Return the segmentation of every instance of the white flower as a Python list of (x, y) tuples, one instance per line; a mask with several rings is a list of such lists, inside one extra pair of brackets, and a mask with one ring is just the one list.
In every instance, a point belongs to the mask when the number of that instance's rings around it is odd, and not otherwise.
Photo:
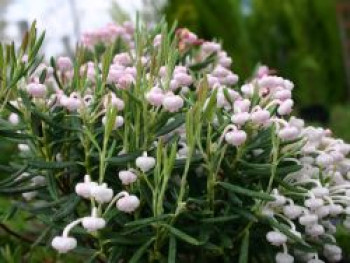
[(285, 253), (277, 253), (276, 256), (276, 263), (293, 263), (294, 261), (294, 257), (289, 254)]
[(225, 138), (226, 142), (234, 146), (239, 146), (243, 144), (246, 140), (247, 139), (247, 135), (246, 135), (245, 131), (241, 130), (232, 130), (234, 131), (230, 131), (225, 134)]
[(38, 83), (31, 83), (27, 85), (27, 92), (32, 96), (35, 98), (41, 98), (45, 97), (46, 93), (46, 86), (42, 84)]
[(288, 205), (283, 207), (283, 213), (290, 219), (294, 219), (300, 216), (302, 212), (302, 208), (300, 206), (294, 205)]
[(10, 113), (9, 117), (8, 118), (9, 122), (14, 125), (18, 125), (20, 121), (20, 119), (18, 115), (19, 114), (14, 113)]
[(102, 218), (97, 217), (93, 216), (88, 216), (90, 217), (84, 217), (82, 221), (82, 224), (85, 229), (90, 232), (91, 232), (104, 228), (106, 224), (105, 220)]
[(92, 197), (91, 192), (92, 187), (97, 186), (97, 183), (95, 182), (91, 182), (90, 176), (89, 175), (85, 175), (83, 183), (78, 183), (75, 187), (75, 191), (77, 194), (78, 195), (87, 199), (91, 198)]
[(124, 212), (127, 213), (131, 213), (133, 212), (139, 207), (140, 203), (139, 199), (134, 195), (125, 194), (125, 195), (118, 200), (116, 205), (119, 210)]
[(273, 245), (275, 246), (279, 246), (285, 244), (287, 241), (287, 237), (283, 234), (281, 232), (275, 231), (271, 231), (267, 233), (266, 237), (269, 242)]
[(300, 224), (305, 226), (307, 225), (311, 225), (316, 224), (318, 220), (318, 216), (315, 214), (306, 214), (304, 215), (299, 218), (299, 222)]
[(113, 197), (113, 190), (107, 187), (107, 184), (104, 183), (100, 185), (96, 185), (92, 186), (90, 192), (91, 192), (91, 196), (99, 203), (106, 203), (110, 202)]
[(73, 249), (77, 246), (77, 242), (75, 238), (72, 237), (56, 236), (52, 241), (51, 243), (52, 247), (58, 251), (60, 253), (65, 253)]
[(306, 233), (310, 235), (315, 237), (321, 235), (325, 233), (325, 230), (323, 226), (319, 224), (314, 224), (312, 225), (307, 225), (305, 228)]
[(179, 95), (175, 95), (171, 93), (170, 94), (166, 94), (162, 102), (163, 108), (170, 112), (176, 112), (180, 110), (184, 105), (184, 101), (183, 100)]
[(241, 112), (239, 113), (235, 113), (235, 114), (231, 116), (231, 122), (238, 125), (243, 125), (249, 120), (250, 116), (251, 115), (247, 112)]
[(147, 156), (147, 152), (144, 152), (142, 156), (138, 157), (136, 160), (136, 166), (141, 169), (140, 170), (144, 172), (148, 172), (150, 170), (154, 167), (156, 162), (155, 158)]
[(306, 200), (305, 199), (304, 205), (309, 208), (314, 210), (315, 209), (316, 209), (324, 205), (324, 203), (323, 199), (317, 198), (310, 198)]
[(136, 181), (137, 179), (137, 175), (131, 171), (129, 170), (123, 170), (119, 172), (119, 179), (121, 180), (123, 185), (128, 185)]

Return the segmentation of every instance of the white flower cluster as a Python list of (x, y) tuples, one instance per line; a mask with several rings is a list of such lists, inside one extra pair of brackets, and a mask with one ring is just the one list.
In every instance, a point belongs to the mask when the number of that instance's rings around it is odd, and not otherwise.
[[(140, 201), (138, 197), (127, 192), (123, 191), (114, 196), (113, 189), (109, 188), (106, 183), (99, 184), (96, 182), (91, 181), (90, 175), (85, 175), (84, 182), (76, 184), (75, 189), (76, 194), (84, 198), (95, 202), (99, 204), (99, 207), (92, 206), (91, 216), (81, 218), (74, 221), (67, 225), (64, 230), (62, 236), (58, 236), (53, 239), (51, 244), (55, 249), (61, 253), (65, 253), (73, 249), (77, 246), (77, 242), (75, 238), (69, 236), (70, 230), (77, 225), (80, 224), (89, 232), (97, 231), (103, 229), (106, 225), (106, 221), (101, 215), (102, 205), (109, 203), (104, 213), (106, 213), (115, 202), (118, 210), (127, 213), (133, 213), (140, 205)], [(135, 163), (137, 168), (139, 168), (141, 172), (147, 172), (155, 166), (156, 162), (155, 158), (148, 156), (145, 151), (143, 155), (137, 158)], [(123, 185), (129, 185), (135, 182), (138, 178), (136, 169), (130, 169), (128, 170), (123, 170), (119, 171), (119, 178)]]

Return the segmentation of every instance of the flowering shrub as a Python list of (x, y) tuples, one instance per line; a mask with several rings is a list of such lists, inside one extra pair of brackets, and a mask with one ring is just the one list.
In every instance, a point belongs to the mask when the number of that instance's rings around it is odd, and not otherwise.
[(110, 25), (98, 31), (84, 35), (74, 61), (66, 57), (51, 59), (50, 64), (42, 63), (37, 53), (44, 36), (37, 39), (34, 25), (17, 53), (13, 47), (2, 48), (0, 53), (2, 114), (0, 135), (18, 144), (19, 153), (9, 165), (0, 167), (8, 175), (0, 181), (0, 193), (14, 200), (13, 208), (6, 216), (10, 219), (18, 209), (32, 213), (30, 220), (40, 226), (35, 244), (50, 245), (60, 253), (83, 253), (84, 257), (105, 262), (252, 262), (294, 262), (294, 258), (307, 263), (336, 262), (342, 258), (342, 251), (337, 245), (334, 236), (337, 223), (350, 229), (350, 161), (346, 158), (350, 147), (341, 140), (332, 138), (329, 130), (304, 126), (303, 120), (291, 116), (293, 82), (271, 74), (267, 67), (260, 67), (244, 85), (238, 85), (238, 76), (229, 69), (232, 61), (221, 48), (220, 43), (204, 41), (185, 29), (168, 29), (164, 23), (151, 30), (128, 23), (121, 26)]

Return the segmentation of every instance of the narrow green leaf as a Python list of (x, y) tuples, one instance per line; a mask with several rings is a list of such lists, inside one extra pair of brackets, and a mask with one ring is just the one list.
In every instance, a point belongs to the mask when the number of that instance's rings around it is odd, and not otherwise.
[(176, 239), (172, 234), (169, 239), (169, 244), (168, 259), (168, 263), (175, 263), (176, 261)]
[(151, 244), (154, 242), (154, 238), (151, 238), (150, 240), (145, 243), (137, 250), (129, 261), (129, 263), (135, 263), (139, 262), (139, 261), (142, 257), (143, 255)]
[(239, 258), (239, 263), (248, 263), (248, 262), (249, 256), (248, 258), (249, 252), (249, 230), (246, 230), (241, 246)]
[(258, 192), (235, 185), (223, 182), (217, 182), (218, 185), (229, 191), (231, 191), (235, 193), (240, 194), (267, 201), (274, 201), (275, 199), (275, 198), (268, 194), (263, 192)]
[(202, 242), (194, 238), (183, 232), (178, 229), (166, 224), (162, 224), (163, 226), (169, 230), (169, 232), (178, 238), (189, 244), (197, 246), (201, 245), (205, 242)]

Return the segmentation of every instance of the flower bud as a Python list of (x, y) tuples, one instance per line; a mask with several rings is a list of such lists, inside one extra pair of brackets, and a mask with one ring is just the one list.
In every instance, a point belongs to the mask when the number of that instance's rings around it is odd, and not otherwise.
[(45, 97), (46, 93), (46, 86), (42, 84), (38, 83), (29, 83), (27, 87), (27, 91), (29, 94), (35, 98), (41, 98)]
[(305, 199), (304, 205), (309, 208), (313, 210), (318, 208), (324, 205), (324, 203), (323, 199), (317, 198), (310, 198), (306, 200)]
[(18, 125), (20, 121), (20, 119), (18, 115), (19, 114), (14, 113), (10, 113), (9, 117), (8, 118), (9, 122), (14, 125)]
[(263, 109), (259, 109), (251, 113), (251, 119), (254, 124), (267, 124), (270, 118), (270, 114), (269, 111)]
[(180, 73), (175, 73), (174, 76), (174, 80), (181, 86), (187, 86), (191, 85), (193, 81), (192, 76), (188, 75), (189, 74), (178, 72)]
[(144, 172), (148, 172), (150, 170), (154, 167), (156, 162), (155, 158), (147, 156), (147, 152), (145, 152), (144, 151), (143, 156), (138, 157), (136, 160), (136, 166), (141, 169), (140, 170)]
[(314, 214), (308, 214), (304, 215), (299, 218), (299, 222), (300, 224), (305, 226), (307, 225), (311, 225), (316, 224), (318, 220), (318, 216)]
[(283, 128), (278, 132), (278, 136), (284, 141), (288, 141), (296, 139), (298, 137), (299, 133), (298, 129), (292, 126), (288, 126)]
[(329, 154), (323, 153), (319, 155), (316, 159), (316, 163), (320, 166), (322, 167), (326, 167), (332, 164), (333, 164), (334, 159), (333, 161), (332, 155), (331, 157)]
[(70, 58), (68, 57), (59, 57), (57, 60), (57, 65), (59, 70), (63, 71), (67, 71), (72, 69), (73, 67), (73, 65)]
[(163, 93), (162, 89), (161, 89), (157, 87), (153, 87), (150, 91), (146, 93), (146, 100), (152, 105), (157, 107), (161, 106), (165, 97), (165, 95)]
[(249, 120), (250, 116), (251, 115), (247, 112), (241, 112), (239, 113), (235, 113), (235, 114), (231, 116), (231, 122), (238, 125), (243, 125)]
[(91, 192), (91, 196), (95, 198), (95, 200), (99, 203), (107, 203), (111, 201), (113, 197), (113, 190), (109, 188), (108, 189), (106, 184), (101, 184), (103, 185), (96, 185), (92, 186), (90, 192)]
[(276, 254), (276, 263), (294, 263), (294, 257), (287, 253), (280, 253), (280, 252)]
[(123, 185), (128, 185), (135, 182), (137, 179), (137, 175), (131, 171), (129, 170), (124, 170), (119, 172), (119, 178), (121, 181)]
[(165, 109), (170, 112), (176, 112), (180, 110), (183, 107), (184, 103), (183, 99), (180, 96), (172, 94), (167, 94), (163, 100), (162, 104), (164, 108)]
[(239, 146), (243, 144), (246, 140), (247, 139), (247, 135), (246, 135), (245, 131), (241, 130), (232, 130), (234, 131), (230, 131), (225, 134), (225, 138), (226, 142), (234, 146)]
[(133, 212), (139, 207), (140, 203), (139, 199), (134, 195), (124, 195), (126, 196), (122, 197), (118, 200), (116, 205), (119, 210), (124, 212), (127, 213), (131, 213)]
[(105, 227), (106, 223), (104, 219), (102, 218), (91, 216), (87, 217), (84, 217), (82, 221), (82, 224), (85, 229), (90, 232), (96, 231)]
[(277, 110), (278, 114), (281, 115), (287, 115), (291, 113), (292, 109), (292, 108), (294, 104), (293, 100), (289, 99), (286, 100), (282, 103), (280, 105)]
[(283, 207), (283, 213), (290, 219), (295, 219), (300, 216), (302, 212), (302, 208), (300, 206), (294, 205), (288, 205)]
[(52, 241), (51, 243), (52, 247), (58, 251), (60, 253), (65, 253), (69, 251), (69, 250), (73, 250), (77, 246), (77, 242), (75, 238), (72, 237), (56, 236)]
[(281, 232), (275, 231), (271, 231), (267, 233), (266, 237), (269, 242), (273, 245), (275, 246), (279, 246), (285, 244), (287, 241), (287, 237), (283, 234)]
[(325, 230), (323, 226), (319, 224), (314, 224), (312, 225), (307, 225), (305, 228), (306, 233), (311, 236), (316, 237), (321, 235), (325, 233)]

